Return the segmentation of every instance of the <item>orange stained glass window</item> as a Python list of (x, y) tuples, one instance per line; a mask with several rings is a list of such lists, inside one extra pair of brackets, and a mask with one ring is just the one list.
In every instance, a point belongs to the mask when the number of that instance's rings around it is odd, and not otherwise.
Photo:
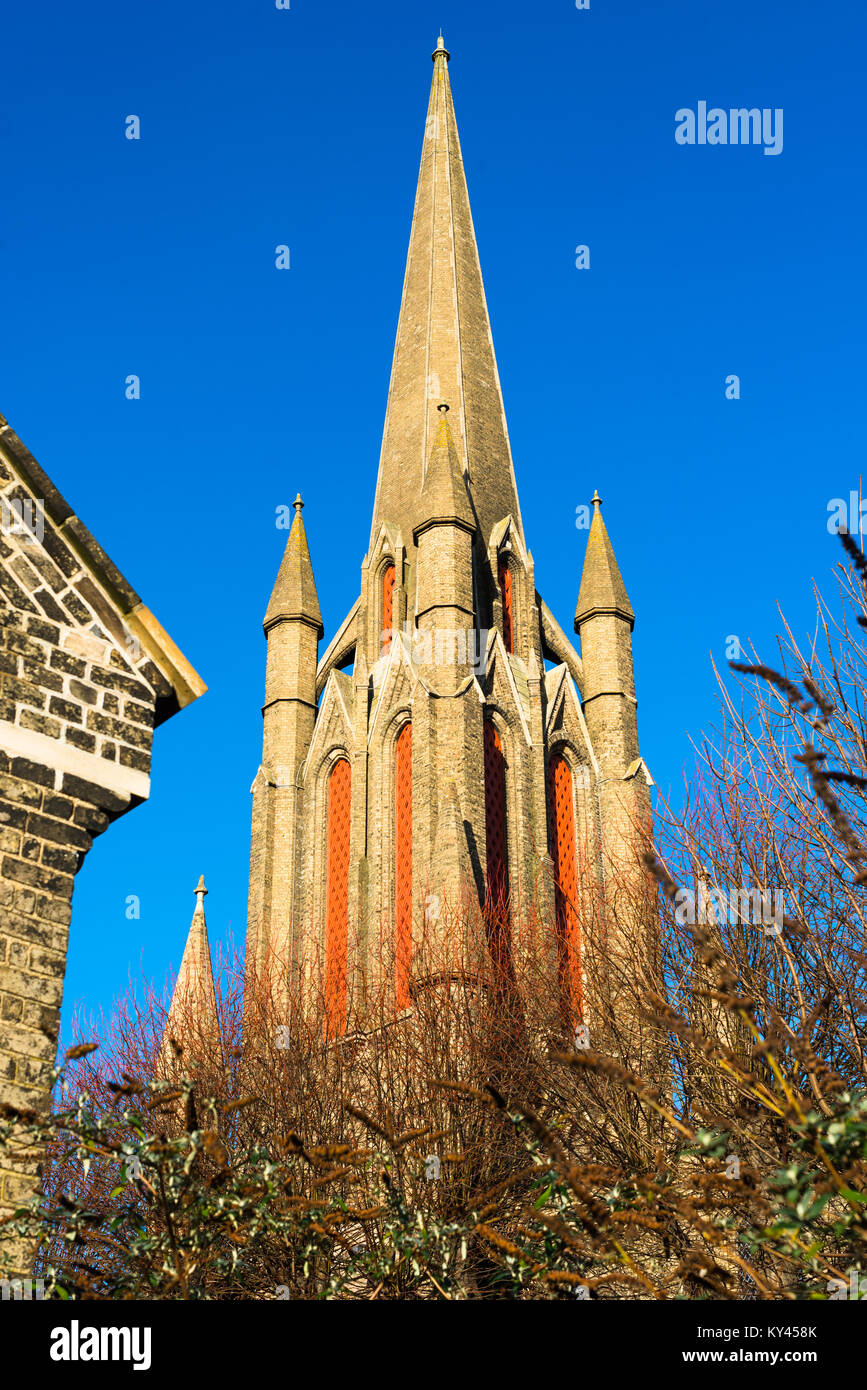
[(391, 633), (393, 628), (394, 608), (394, 592), (396, 576), (396, 572), (394, 563), (389, 563), (383, 571), (383, 619), (382, 623), (383, 633), (383, 654), (387, 654), (391, 647)]
[(555, 909), (559, 971), (563, 1001), (572, 1024), (580, 1021), (582, 1014), (582, 989), (579, 929), (576, 911), (577, 893), (576, 842), (572, 771), (562, 754), (555, 754), (549, 761), (548, 778), (550, 846), (555, 878)]
[(398, 1009), (404, 1009), (410, 1006), (410, 977), (412, 952), (413, 900), (412, 859), (412, 726), (408, 722), (400, 732), (395, 744), (395, 919), (396, 941), (396, 1000)]
[(498, 577), (502, 595), (503, 617), (503, 638), (506, 649), (510, 654), (514, 649), (513, 589), (512, 572), (506, 560), (500, 560)]
[(341, 758), (334, 765), (329, 775), (327, 805), (327, 891), (325, 957), (325, 991), (326, 1037), (335, 1037), (344, 1032), (346, 1027), (347, 993), (348, 909), (351, 793), (351, 768), (347, 758)]
[(489, 944), (495, 960), (506, 967), (509, 962), (510, 952), (509, 931), (510, 923), (506, 807), (505, 765), (500, 736), (493, 723), (487, 720), (484, 725), (485, 807), (487, 878), (485, 910), (489, 936)]

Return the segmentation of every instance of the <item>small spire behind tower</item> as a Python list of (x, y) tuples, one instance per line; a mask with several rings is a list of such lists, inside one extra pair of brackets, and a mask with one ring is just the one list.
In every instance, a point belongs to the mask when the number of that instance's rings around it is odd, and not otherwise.
[[(475, 598), (473, 576), (473, 542), (477, 524), (466, 477), (450, 429), (447, 404), (443, 400), (439, 407), (439, 420), (418, 504), (419, 520), (412, 533), (417, 549), (415, 604), (416, 626), (428, 633), (427, 677), (440, 695), (454, 694), (468, 673), (466, 636), (475, 626)], [(454, 639), (454, 651), (447, 650)], [(439, 655), (432, 660), (434, 649)]]
[(456, 450), (448, 418), (449, 404), (442, 400), (437, 407), (440, 417), (421, 493), (421, 518), (414, 530), (414, 540), (431, 525), (452, 523), (472, 532), (476, 524), (467, 486), (466, 477)]
[(161, 1052), (164, 1059), (170, 1060), (173, 1052), (170, 1039), (184, 1048), (191, 1036), (195, 1041), (204, 1042), (219, 1049), (220, 1043), (216, 997), (203, 898), (208, 894), (202, 874), (195, 889), (196, 903), (180, 967), (175, 984), (163, 1039)]

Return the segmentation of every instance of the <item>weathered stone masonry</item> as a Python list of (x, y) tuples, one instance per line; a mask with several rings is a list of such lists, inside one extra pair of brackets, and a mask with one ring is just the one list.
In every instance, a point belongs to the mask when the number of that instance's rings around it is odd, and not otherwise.
[[(54, 1056), (68, 940), (74, 877), (95, 836), (105, 829), (111, 816), (127, 809), (129, 802), (98, 786), (0, 751), (0, 846), (2, 850), (0, 962), (3, 971), (0, 999), (0, 1044), (4, 1099), (25, 1107), (34, 1105), (34, 1090), (42, 1091)], [(14, 1185), (7, 1176), (3, 1197), (12, 1198)]]
[[(48, 1074), (55, 1057), (75, 877), (94, 839), (115, 818), (148, 797), (153, 728), (204, 691), (204, 684), (0, 415), (0, 1101), (28, 1110), (46, 1105)], [(0, 1154), (0, 1207), (10, 1206), (32, 1188), (33, 1161), (9, 1151)]]

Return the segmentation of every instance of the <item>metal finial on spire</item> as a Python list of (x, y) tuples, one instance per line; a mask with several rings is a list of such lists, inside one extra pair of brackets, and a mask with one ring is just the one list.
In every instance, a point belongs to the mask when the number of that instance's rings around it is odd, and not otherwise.
[(598, 490), (594, 490), (593, 496), (591, 500), (591, 504), (601, 508), (602, 500), (598, 493)]
[(298, 492), (294, 501), (293, 506), (298, 514), (300, 513), (304, 506), (304, 504), (300, 492)]
[(197, 886), (194, 891), (196, 895), (207, 895), (208, 891), (205, 885), (204, 875), (201, 875)]
[(450, 407), (445, 401), (441, 401), (437, 407), (437, 411), (444, 415), (449, 411)]

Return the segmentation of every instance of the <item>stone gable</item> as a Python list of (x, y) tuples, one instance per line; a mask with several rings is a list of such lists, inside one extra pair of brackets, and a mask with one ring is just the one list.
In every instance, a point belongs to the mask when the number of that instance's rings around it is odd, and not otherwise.
[[(75, 877), (94, 839), (117, 817), (148, 797), (153, 728), (205, 690), (205, 686), (4, 420), (0, 416), (0, 1101), (29, 1111), (47, 1105), (49, 1073), (55, 1058)], [(0, 1208), (11, 1204), (32, 1188), (34, 1155), (0, 1154)]]

